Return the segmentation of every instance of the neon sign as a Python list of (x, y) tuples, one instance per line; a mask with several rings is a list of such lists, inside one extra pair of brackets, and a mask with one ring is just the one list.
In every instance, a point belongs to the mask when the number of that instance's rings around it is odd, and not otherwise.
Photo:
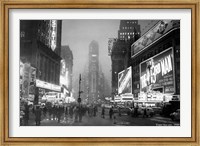
[(51, 47), (53, 51), (55, 50), (56, 46), (56, 39), (57, 35), (56, 37), (57, 27), (57, 21), (55, 20), (51, 20), (51, 24), (52, 28), (51, 37), (52, 38), (51, 41)]

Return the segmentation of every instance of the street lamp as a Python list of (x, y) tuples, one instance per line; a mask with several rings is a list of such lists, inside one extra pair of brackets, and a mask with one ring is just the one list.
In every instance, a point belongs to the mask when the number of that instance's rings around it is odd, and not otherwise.
[(81, 75), (80, 73), (79, 80), (79, 93), (78, 102), (80, 107), (81, 100), (80, 96), (82, 92), (83, 94), (83, 91), (81, 91)]

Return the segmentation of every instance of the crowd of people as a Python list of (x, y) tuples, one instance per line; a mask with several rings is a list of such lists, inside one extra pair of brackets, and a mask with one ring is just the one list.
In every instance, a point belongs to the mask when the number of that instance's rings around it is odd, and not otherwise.
[[(40, 127), (42, 119), (47, 119), (50, 121), (55, 121), (58, 123), (59, 123), (67, 117), (74, 120), (74, 122), (82, 122), (83, 115), (84, 116), (86, 116), (90, 118), (93, 117), (100, 116), (103, 118), (105, 118), (105, 112), (106, 114), (105, 107), (101, 107), (97, 105), (91, 105), (93, 104), (88, 105), (76, 104), (68, 104), (67, 106), (55, 104), (37, 105), (30, 107), (30, 105), (26, 104), (24, 104), (23, 112), (22, 117), (20, 121), (20, 125), (27, 126), (28, 124), (30, 113), (31, 111), (33, 116), (34, 114), (35, 125)], [(113, 111), (113, 107), (111, 107), (108, 112), (109, 118), (112, 119), (113, 117), (114, 112)], [(100, 114), (98, 116), (98, 109)]]

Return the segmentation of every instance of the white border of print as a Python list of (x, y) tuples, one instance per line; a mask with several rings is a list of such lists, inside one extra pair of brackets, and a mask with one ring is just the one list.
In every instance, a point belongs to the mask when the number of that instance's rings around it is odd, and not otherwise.
[[(191, 10), (189, 9), (10, 9), (9, 12), (9, 136), (12, 137), (191, 137)], [(21, 127), (19, 125), (19, 94), (19, 47), (19, 35), (19, 20), (22, 19), (69, 19), (137, 19), (181, 19), (181, 24), (180, 30), (181, 36), (180, 44), (181, 52), (181, 89), (180, 93), (181, 107), (181, 121), (180, 126), (88, 126), (70, 126), (43, 126), (39, 127), (33, 126), (25, 127), (27, 126)]]

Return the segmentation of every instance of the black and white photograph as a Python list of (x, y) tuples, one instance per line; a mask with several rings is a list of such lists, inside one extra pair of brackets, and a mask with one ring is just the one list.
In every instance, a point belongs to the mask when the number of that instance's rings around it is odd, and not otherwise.
[(21, 19), (20, 22), (19, 32), (20, 37), (19, 78), (19, 97), (19, 126), (181, 126), (180, 115), (181, 114), (180, 107), (180, 60), (180, 20), (172, 19), (71, 19), (39, 19), (35, 20)]

